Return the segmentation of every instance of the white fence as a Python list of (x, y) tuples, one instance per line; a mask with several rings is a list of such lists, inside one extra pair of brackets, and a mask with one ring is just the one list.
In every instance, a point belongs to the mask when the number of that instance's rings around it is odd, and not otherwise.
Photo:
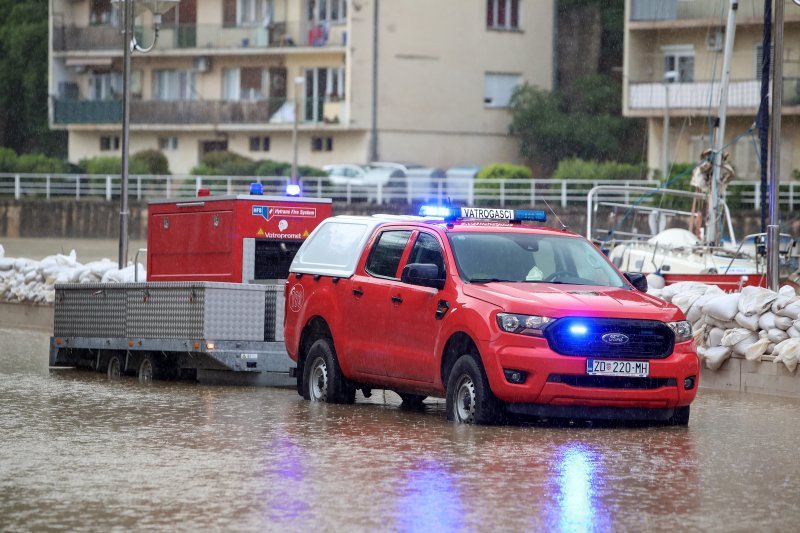
[[(334, 185), (324, 178), (301, 178), (302, 195), (308, 197), (326, 197), (345, 204), (368, 203), (382, 204), (395, 203), (413, 204), (422, 202), (441, 203), (449, 200), (456, 204), (512, 206), (535, 205), (544, 201), (554, 205), (585, 205), (587, 192), (594, 186), (603, 185), (646, 186), (657, 187), (658, 182), (642, 180), (551, 180), (547, 179), (476, 181), (470, 178), (401, 178), (383, 185)], [(119, 198), (121, 178), (117, 175), (37, 174), (0, 174), (0, 198), (27, 199), (73, 198), (77, 200), (89, 199), (111, 201)], [(200, 187), (209, 188), (213, 194), (248, 194), (251, 182), (261, 182), (265, 195), (283, 195), (289, 182), (288, 177), (151, 176), (153, 175), (130, 176), (128, 192), (130, 199), (139, 201), (160, 198), (194, 197)], [(728, 186), (728, 204), (745, 208), (757, 208), (760, 203), (760, 181), (734, 181)], [(780, 205), (791, 210), (800, 203), (800, 187), (794, 183), (787, 183), (780, 186)], [(626, 202), (637, 199), (638, 194), (620, 193), (616, 201)]]

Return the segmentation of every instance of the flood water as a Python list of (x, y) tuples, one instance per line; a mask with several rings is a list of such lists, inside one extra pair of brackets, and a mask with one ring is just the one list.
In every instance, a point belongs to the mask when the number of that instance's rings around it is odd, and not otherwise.
[(293, 390), (241, 388), (168, 383), (145, 386), (130, 378), (112, 382), (93, 372), (47, 369), (47, 334), (0, 330), (0, 530), (105, 530), (109, 529), (371, 531), (496, 530), (523, 531), (686, 530), (795, 530), (799, 515), (800, 471), (796, 457), (800, 444), (799, 401), (708, 392), (698, 394), (689, 428), (522, 424), (500, 427), (458, 427), (446, 422), (441, 402), (416, 413), (400, 409), (394, 395), (376, 393), (370, 403), (360, 398), (355, 406), (331, 406), (306, 403)]

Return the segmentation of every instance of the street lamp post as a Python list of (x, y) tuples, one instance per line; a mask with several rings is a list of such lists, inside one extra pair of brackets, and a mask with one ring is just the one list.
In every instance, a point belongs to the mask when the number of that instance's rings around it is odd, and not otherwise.
[[(298, 88), (302, 88), (305, 83), (305, 78), (302, 76), (297, 76), (294, 80), (294, 115), (292, 135), (292, 143), (293, 155), (290, 182), (290, 186), (299, 186), (298, 157), (298, 129), (299, 115), (301, 111), (300, 98), (298, 95)], [(293, 190), (288, 192), (298, 191), (298, 187), (292, 187)]]
[[(122, 170), (120, 194), (120, 228), (118, 266), (121, 270), (127, 265), (128, 247), (128, 220), (129, 216), (128, 201), (129, 143), (130, 115), (130, 94), (131, 52), (136, 51), (147, 53), (156, 46), (161, 22), (161, 15), (179, 4), (179, 0), (112, 0), (113, 4), (121, 5), (123, 10), (123, 113), (122, 136)], [(154, 36), (153, 41), (149, 47), (141, 47), (134, 36), (134, 18), (148, 11), (153, 14), (153, 22)]]

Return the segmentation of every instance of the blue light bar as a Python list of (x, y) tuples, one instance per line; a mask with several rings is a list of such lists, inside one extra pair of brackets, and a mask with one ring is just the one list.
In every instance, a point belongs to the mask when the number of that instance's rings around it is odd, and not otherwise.
[(301, 189), (299, 184), (288, 184), (286, 188), (286, 194), (290, 196), (299, 196), (301, 192)]
[(508, 222), (515, 221), (529, 221), (546, 222), (546, 212), (542, 210), (517, 210), (494, 208), (460, 207), (461, 208), (433, 205), (423, 205), (420, 209), (419, 216), (428, 217), (443, 218), (447, 220), (453, 220), (457, 219), (466, 220), (485, 220), (504, 221)]
[(424, 205), (420, 207), (419, 215), (424, 217), (443, 218), (454, 218), (460, 215), (457, 208), (453, 208), (444, 206), (430, 205)]
[(514, 210), (514, 219), (522, 221), (524, 220), (531, 221), (545, 222), (547, 219), (546, 212), (542, 210)]

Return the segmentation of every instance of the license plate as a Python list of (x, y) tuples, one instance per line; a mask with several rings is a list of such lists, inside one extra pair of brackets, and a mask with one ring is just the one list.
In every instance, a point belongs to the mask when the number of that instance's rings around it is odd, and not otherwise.
[(587, 363), (586, 374), (591, 375), (626, 376), (629, 377), (645, 377), (649, 376), (649, 362), (645, 361), (607, 360), (587, 359)]

